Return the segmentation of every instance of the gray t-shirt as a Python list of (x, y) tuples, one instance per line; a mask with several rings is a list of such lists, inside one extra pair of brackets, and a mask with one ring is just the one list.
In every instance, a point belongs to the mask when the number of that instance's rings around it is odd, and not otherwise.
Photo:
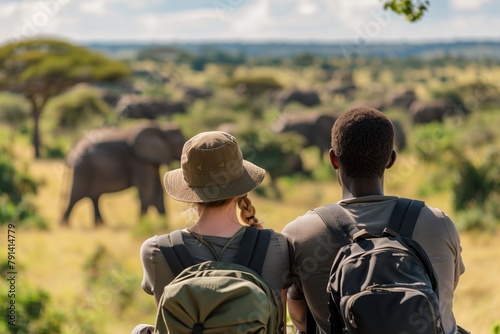
[[(158, 302), (165, 286), (171, 282), (175, 277), (168, 265), (158, 246), (157, 242), (158, 236), (153, 236), (145, 241), (142, 245), (140, 251), (144, 274), (142, 282), (142, 287), (146, 293), (153, 295)], [(262, 270), (262, 278), (279, 295), (282, 289), (290, 286), (290, 261), (287, 242), (283, 235), (273, 231)], [(205, 235), (202, 236), (204, 242), (208, 242), (220, 256), (220, 261), (227, 262), (233, 262), (236, 258), (238, 252), (243, 238), (243, 233), (239, 233), (229, 244), (221, 254), (221, 251), (231, 238)], [(210, 260), (216, 260), (213, 254), (208, 247), (201, 242), (193, 235), (184, 229), (182, 233), (184, 243), (190, 253), (196, 262), (202, 262)]]
[[(304, 295), (313, 315), (322, 331), (329, 334), (328, 311), (328, 295), (326, 291), (331, 266), (340, 246), (319, 216), (314, 211), (310, 211), (285, 226), (283, 233), (290, 242), (293, 251), (292, 260), (292, 268), (301, 283)], [(461, 256), (461, 250), (459, 235), (453, 222), (448, 216), (438, 209), (424, 206), (419, 215), (412, 238), (421, 245), (429, 257), (437, 274), (439, 291), (440, 307), (445, 333), (456, 333), (456, 323), (452, 310), (453, 294), (460, 276), (465, 271)], [(398, 197), (386, 196), (367, 196), (343, 200), (338, 202), (357, 223), (358, 229), (364, 229), (373, 234), (381, 234), (387, 224)]]

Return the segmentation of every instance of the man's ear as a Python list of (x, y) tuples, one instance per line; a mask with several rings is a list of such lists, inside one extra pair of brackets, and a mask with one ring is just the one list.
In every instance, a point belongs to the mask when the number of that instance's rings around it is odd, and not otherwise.
[(391, 168), (394, 164), (396, 160), (397, 156), (397, 154), (395, 150), (392, 150), (392, 152), (390, 158), (386, 167), (386, 169), (387, 169)]
[(330, 149), (329, 152), (329, 157), (332, 165), (335, 170), (339, 169), (339, 164), (338, 159), (333, 151), (333, 149)]

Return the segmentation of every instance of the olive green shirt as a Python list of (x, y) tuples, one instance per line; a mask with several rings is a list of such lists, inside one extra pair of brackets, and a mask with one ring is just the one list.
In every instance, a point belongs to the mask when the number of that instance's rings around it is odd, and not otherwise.
[[(299, 217), (285, 226), (283, 233), (290, 242), (292, 251), (292, 268), (302, 287), (304, 296), (315, 319), (322, 331), (326, 333), (330, 332), (328, 317), (329, 311), (327, 306), (329, 298), (326, 290), (332, 263), (336, 256), (340, 246), (319, 216), (314, 211), (310, 211)], [(443, 324), (446, 333), (456, 333), (456, 322), (452, 311), (454, 291), (458, 283), (460, 275), (465, 271), (461, 256), (461, 248), (459, 236), (455, 226), (451, 219), (439, 209), (424, 206), (419, 215), (412, 238), (421, 245), (429, 257), (437, 274), (439, 292), (440, 308)], [(357, 223), (358, 229), (365, 229), (370, 233), (380, 235), (388, 223), (389, 218), (396, 203), (397, 197), (379, 195), (353, 198), (337, 202)], [(293, 299), (301, 300), (302, 296), (294, 296)]]

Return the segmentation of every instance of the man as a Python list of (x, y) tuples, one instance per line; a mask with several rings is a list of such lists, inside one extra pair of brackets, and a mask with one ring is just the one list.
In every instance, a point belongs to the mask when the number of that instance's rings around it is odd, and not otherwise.
[[(384, 195), (384, 171), (394, 165), (397, 153), (393, 150), (394, 134), (392, 123), (383, 113), (371, 108), (361, 107), (349, 110), (338, 119), (332, 128), (330, 160), (342, 189), (342, 200), (338, 202), (343, 210), (355, 220), (359, 229), (364, 229), (373, 234), (380, 235), (387, 224), (398, 197)], [(318, 215), (312, 210), (288, 224), (283, 231), (289, 241), (293, 253), (292, 258), (296, 281), (288, 292), (288, 304), (290, 316), (299, 330), (305, 331), (306, 311), (309, 307), (321, 333), (330, 333), (328, 318), (328, 295), (326, 291), (331, 266), (341, 246)], [(455, 226), (451, 219), (439, 209), (424, 206), (419, 215), (412, 238), (423, 247), (430, 259), (437, 274), (441, 314), (445, 333), (456, 333), (457, 329), (456, 323), (452, 310), (453, 293), (464, 270), (459, 236)]]

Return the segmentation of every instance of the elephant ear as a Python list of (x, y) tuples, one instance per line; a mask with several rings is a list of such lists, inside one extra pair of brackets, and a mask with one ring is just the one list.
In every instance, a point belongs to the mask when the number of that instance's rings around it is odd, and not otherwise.
[(154, 127), (145, 127), (133, 132), (128, 141), (128, 143), (134, 155), (141, 160), (157, 164), (166, 164), (170, 163), (172, 153), (170, 148), (161, 129)]

